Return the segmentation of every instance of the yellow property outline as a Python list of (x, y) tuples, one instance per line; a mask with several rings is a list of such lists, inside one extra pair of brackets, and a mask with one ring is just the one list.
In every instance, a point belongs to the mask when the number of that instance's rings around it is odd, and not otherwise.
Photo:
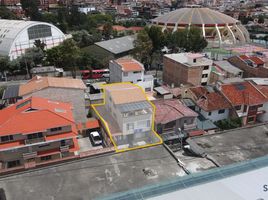
[[(91, 104), (91, 106), (94, 111), (101, 120), (105, 126), (106, 131), (107, 131), (111, 141), (114, 146), (115, 150), (117, 153), (132, 150), (149, 147), (158, 145), (163, 143), (163, 141), (161, 137), (154, 131), (155, 109), (156, 110), (155, 106), (148, 98), (143, 88), (140, 86), (136, 84), (134, 84), (130, 82), (122, 82), (118, 83), (102, 84), (101, 86), (103, 90), (103, 103), (99, 104)], [(117, 85), (119, 84), (131, 84), (139, 88), (144, 94), (146, 99), (150, 104), (153, 108), (152, 122), (152, 126), (151, 127), (152, 131), (160, 141), (161, 142), (151, 144), (143, 145), (136, 147), (129, 148), (123, 149), (118, 149), (117, 145), (116, 144), (110, 131), (109, 127), (107, 123), (100, 114), (95, 107), (105, 105), (105, 99), (106, 91), (104, 88), (107, 86), (113, 85)]]

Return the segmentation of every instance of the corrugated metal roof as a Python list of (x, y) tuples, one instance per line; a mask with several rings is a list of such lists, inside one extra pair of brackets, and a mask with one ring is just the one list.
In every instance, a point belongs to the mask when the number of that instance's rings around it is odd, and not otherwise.
[(225, 71), (229, 73), (236, 74), (236, 75), (242, 72), (244, 72), (238, 68), (234, 66), (230, 63), (228, 61), (222, 60), (224, 61), (214, 61), (214, 62), (216, 65), (217, 66), (224, 70)]
[(139, 110), (148, 109), (146, 108), (151, 108), (151, 106), (149, 102), (147, 101), (141, 101), (143, 102), (138, 102), (123, 104), (117, 106), (117, 107), (119, 111), (124, 113), (125, 112), (129, 112)]
[(95, 43), (95, 45), (96, 45), (114, 54), (118, 54), (129, 51), (133, 49), (134, 49), (134, 47), (133, 43), (136, 37), (135, 35), (131, 36), (126, 36), (118, 38), (105, 41)]
[(7, 87), (3, 95), (2, 99), (6, 99), (15, 98), (19, 96), (19, 85), (11, 85)]

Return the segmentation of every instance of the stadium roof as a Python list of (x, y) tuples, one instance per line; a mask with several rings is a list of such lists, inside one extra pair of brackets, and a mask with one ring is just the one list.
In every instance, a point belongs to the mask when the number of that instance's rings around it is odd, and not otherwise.
[(176, 24), (181, 25), (186, 25), (190, 24), (195, 25), (201, 25), (203, 24), (208, 25), (212, 25), (219, 24), (217, 25), (226, 24), (235, 24), (239, 21), (231, 17), (217, 11), (209, 9), (210, 8), (182, 8), (168, 13), (162, 16), (156, 18), (151, 21), (156, 24), (160, 24), (165, 25), (163, 24), (174, 25)]
[(129, 51), (135, 48), (134, 47), (133, 43), (135, 38), (134, 34), (133, 36), (126, 36), (109, 40), (95, 43), (95, 45), (96, 45), (114, 54), (118, 54)]

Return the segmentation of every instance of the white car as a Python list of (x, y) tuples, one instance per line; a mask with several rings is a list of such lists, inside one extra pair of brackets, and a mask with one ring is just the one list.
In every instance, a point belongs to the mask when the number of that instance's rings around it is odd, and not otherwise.
[(89, 135), (91, 141), (94, 146), (101, 145), (102, 145), (102, 139), (100, 135), (97, 131), (93, 131), (95, 132), (91, 132)]

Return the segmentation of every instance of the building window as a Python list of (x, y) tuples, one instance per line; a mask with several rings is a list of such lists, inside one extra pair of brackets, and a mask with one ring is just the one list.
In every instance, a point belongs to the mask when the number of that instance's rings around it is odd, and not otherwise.
[(222, 114), (225, 113), (225, 109), (222, 109), (218, 111), (218, 114)]
[(243, 112), (247, 112), (247, 105), (244, 105), (244, 107)]
[(208, 74), (204, 74), (203, 73), (202, 78), (207, 78), (208, 76)]
[(9, 135), (7, 136), (2, 136), (1, 138), (1, 142), (5, 142), (12, 141), (14, 139), (13, 136), (14, 135)]
[(128, 76), (128, 72), (123, 72), (123, 76), (126, 77)]
[(52, 156), (50, 155), (46, 156), (44, 156), (40, 158), (42, 160), (40, 161), (45, 161), (53, 159), (52, 158)]
[(150, 127), (151, 125), (151, 124), (150, 120), (147, 120), (147, 127)]
[(202, 82), (201, 84), (202, 86), (206, 86), (207, 84), (207, 82)]
[(135, 71), (132, 73), (136, 74), (141, 72), (140, 71)]
[(51, 128), (50, 131), (52, 132), (61, 131), (62, 129), (62, 127), (57, 127), (55, 128)]
[(193, 63), (196, 63), (196, 59), (193, 59)]
[(128, 123), (127, 126), (127, 130), (133, 130), (134, 128), (134, 123)]
[(28, 100), (16, 106), (16, 109), (18, 109), (30, 103), (31, 101), (32, 100)]
[(43, 145), (39, 145), (38, 148), (50, 147), (49, 146), (51, 145), (49, 144), (45, 144)]
[(36, 133), (27, 135), (27, 139), (30, 139), (28, 140), (33, 139), (42, 138), (43, 136), (42, 132), (40, 132)]
[(210, 113), (209, 111), (208, 116), (211, 116), (211, 112)]
[(20, 165), (20, 160), (16, 160), (12, 161), (9, 161), (7, 164), (7, 168), (11, 168), (16, 167)]
[(209, 68), (209, 66), (204, 66), (203, 70), (208, 70)]
[(251, 123), (255, 121), (255, 117), (253, 115), (252, 117), (248, 117), (248, 123)]
[(33, 26), (29, 28), (28, 29), (28, 34), (29, 40), (37, 39), (42, 38), (48, 37), (52, 37), (52, 34), (51, 27), (47, 25), (36, 25), (34, 26)]
[(241, 105), (237, 105), (239, 106), (235, 106), (236, 111), (237, 110), (241, 110)]

